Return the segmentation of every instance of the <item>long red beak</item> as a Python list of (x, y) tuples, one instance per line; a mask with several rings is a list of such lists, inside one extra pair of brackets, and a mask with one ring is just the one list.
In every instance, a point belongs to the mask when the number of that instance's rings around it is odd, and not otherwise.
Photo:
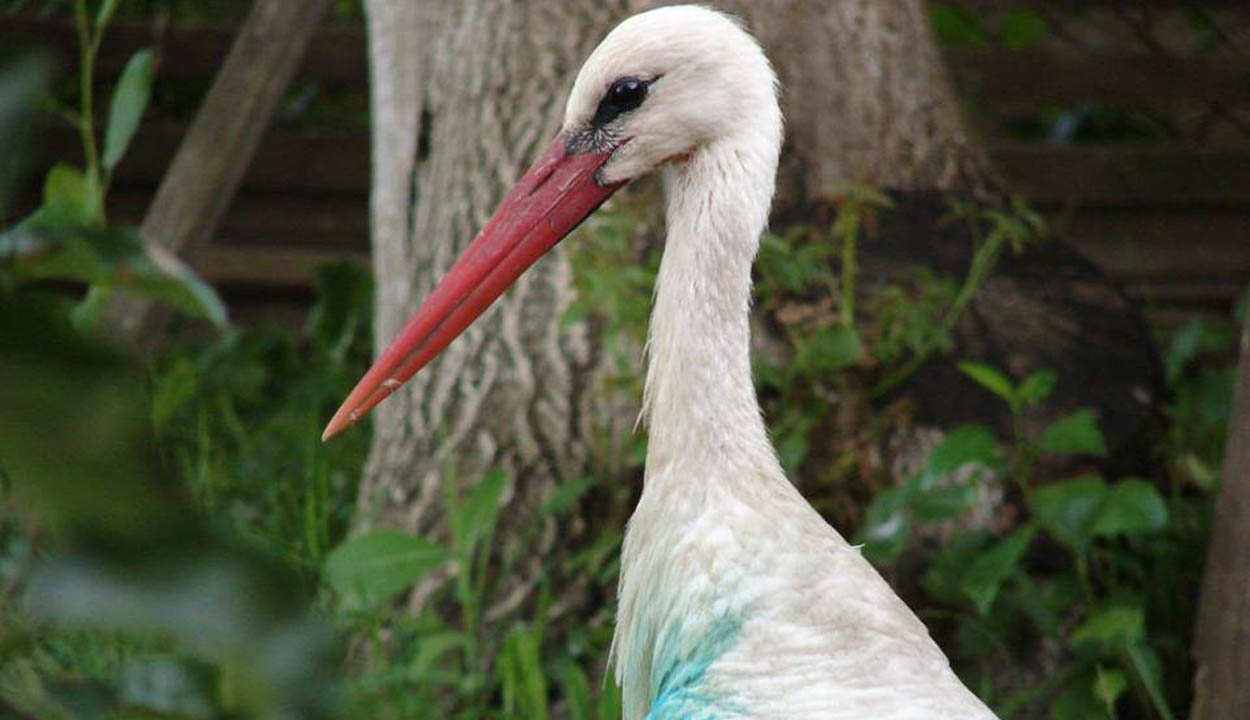
[(354, 388), (327, 425), (321, 439), (326, 440), (351, 425), (426, 365), (498, 298), (533, 263), (567, 235), (624, 183), (602, 186), (595, 180), (595, 172), (607, 160), (611, 153), (567, 154), (564, 134), (558, 136), (506, 196), (500, 207), (401, 331)]

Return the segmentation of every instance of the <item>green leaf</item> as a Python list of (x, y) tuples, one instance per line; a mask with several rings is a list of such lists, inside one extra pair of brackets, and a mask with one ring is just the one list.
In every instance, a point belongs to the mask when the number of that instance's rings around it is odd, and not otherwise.
[(112, 278), (114, 286), (132, 291), (158, 301), (162, 301), (190, 316), (205, 319), (220, 329), (228, 325), (228, 311), (223, 301), (212, 286), (201, 278), (189, 267), (163, 246), (148, 243), (143, 249), (142, 253), (131, 258)]
[(584, 670), (573, 662), (567, 661), (560, 665), (558, 676), (562, 686), (562, 694), (568, 716), (574, 720), (591, 720), (594, 716), (590, 683)]
[(1175, 716), (1168, 703), (1163, 688), (1162, 669), (1157, 656), (1151, 648), (1142, 640), (1129, 643), (1125, 650), (1130, 666), (1146, 691), (1153, 707), (1158, 715), (1164, 720), (1175, 720)]
[(94, 29), (98, 36), (110, 22), (121, 0), (103, 0), (97, 12)]
[(918, 491), (910, 500), (908, 508), (917, 520), (924, 523), (936, 523), (960, 517), (976, 504), (977, 494), (975, 485), (967, 483), (958, 483)]
[(864, 555), (870, 560), (876, 563), (893, 562), (905, 547), (910, 536), (910, 524), (902, 507), (907, 498), (906, 487), (897, 487), (877, 494), (866, 512), (864, 525), (861, 534)]
[(1003, 33), (1003, 43), (1006, 48), (1013, 50), (1022, 50), (1036, 45), (1048, 32), (1048, 24), (1044, 16), (1036, 8), (1018, 7), (1009, 11), (1004, 22)]
[(1094, 520), (1092, 528), (1093, 535), (1108, 536), (1153, 532), (1163, 529), (1167, 525), (1168, 515), (1166, 503), (1153, 485), (1143, 479), (1125, 479), (1111, 485), (1110, 490)]
[(855, 328), (844, 325), (838, 325), (817, 331), (804, 343), (799, 346), (799, 359), (801, 364), (806, 367), (830, 372), (839, 370), (852, 365), (860, 359), (862, 344)]
[(930, 452), (925, 461), (922, 473), (921, 487), (930, 487), (935, 480), (953, 473), (968, 463), (993, 464), (998, 454), (998, 443), (989, 429), (982, 425), (966, 424), (950, 430)]
[(981, 21), (975, 14), (956, 4), (947, 2), (937, 2), (929, 6), (935, 33), (942, 45), (961, 47), (982, 47), (987, 45), (987, 34)]
[(144, 48), (133, 54), (124, 68), (112, 97), (105, 134), (102, 161), (104, 167), (111, 170), (122, 158), (138, 127), (149, 100), (152, 80), (152, 58), (150, 49)]
[(1112, 651), (1142, 640), (1145, 634), (1145, 620), (1143, 608), (1135, 605), (1113, 605), (1093, 613), (1072, 632), (1068, 639), (1069, 645), (1074, 649), (1087, 652), (1093, 650)]
[(972, 602), (981, 615), (988, 614), (1003, 582), (1014, 573), (1035, 532), (1033, 526), (1025, 526), (971, 559), (961, 585), (963, 592)]
[[(63, 163), (57, 163), (49, 171), (45, 179), (43, 190), (43, 205), (56, 215), (45, 213), (41, 218), (53, 221), (58, 225), (90, 225), (99, 219), (99, 190), (95, 183), (79, 169)], [(36, 220), (36, 216), (32, 215), (28, 220)]]
[(1042, 370), (1033, 373), (1026, 377), (1019, 386), (1017, 392), (1018, 396), (1023, 403), (1031, 405), (1042, 401), (1052, 393), (1057, 382), (1057, 376), (1053, 371)]
[(1192, 317), (1174, 333), (1171, 343), (1164, 359), (1166, 375), (1169, 385), (1173, 384), (1190, 364), (1203, 352), (1212, 351), (1218, 352), (1229, 349), (1236, 336), (1225, 327), (1208, 324), (1199, 316)]
[(329, 586), (346, 598), (365, 606), (377, 605), (410, 586), (447, 559), (448, 553), (444, 548), (426, 539), (388, 528), (376, 528), (364, 534), (350, 538), (330, 552), (324, 565), (324, 577)]
[(1010, 379), (1000, 371), (986, 364), (968, 361), (958, 362), (958, 368), (971, 379), (1001, 398), (1010, 405), (1014, 406), (1017, 400), (1015, 389)]
[(152, 403), (152, 426), (159, 431), (182, 404), (194, 395), (198, 387), (198, 373), (192, 359), (180, 355), (169, 370), (157, 378)]
[(418, 636), (415, 652), (411, 660), (407, 663), (409, 671), (416, 677), (423, 677), (451, 650), (464, 647), (466, 643), (466, 638), (463, 632), (446, 630), (442, 631), (423, 632)]
[(1054, 483), (1039, 488), (1033, 495), (1030, 505), (1034, 517), (1043, 528), (1059, 541), (1079, 551), (1083, 551), (1091, 539), (1093, 522), (1109, 492), (1106, 483), (1099, 476), (1086, 474), (1072, 479)]
[(1042, 450), (1055, 454), (1082, 454), (1104, 456), (1108, 453), (1102, 433), (1098, 427), (1092, 409), (1084, 408), (1056, 421), (1043, 434), (1039, 444)]
[(511, 717), (544, 720), (548, 715), (546, 678), (543, 672), (540, 644), (535, 631), (518, 626), (508, 635), (500, 651), (499, 663), (502, 676), (502, 693), (504, 697), (504, 712)]
[(1123, 673), (1115, 669), (1106, 669), (1100, 665), (1096, 669), (1096, 675), (1092, 689), (1094, 694), (1110, 712), (1119, 697), (1127, 688), (1128, 682)]
[(587, 476), (581, 476), (562, 483), (556, 487), (541, 509), (543, 515), (559, 515), (574, 507), (578, 501), (594, 484), (594, 478)]
[(496, 469), (487, 473), (478, 484), (469, 490), (462, 503), (452, 510), (452, 523), (456, 538), (458, 552), (467, 556), (480, 540), (493, 531), (500, 509), (500, 502), (506, 486), (507, 474), (502, 470)]

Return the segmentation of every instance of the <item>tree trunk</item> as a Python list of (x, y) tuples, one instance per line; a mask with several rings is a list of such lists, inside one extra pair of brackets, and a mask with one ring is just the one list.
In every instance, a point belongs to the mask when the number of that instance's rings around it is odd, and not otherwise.
[[(385, 345), (489, 216), (507, 188), (557, 127), (569, 86), (586, 55), (619, 19), (657, 4), (646, 0), (542, 2), (484, 0), (413, 3), (400, 0), (369, 0), (368, 13), (374, 117), (373, 259), (377, 281), (376, 345)], [(595, 389), (601, 356), (590, 327), (559, 321), (572, 298), (568, 261), (559, 247), (522, 278), (491, 311), (375, 412), (373, 444), (359, 495), (359, 525), (383, 524), (444, 538), (443, 489), (448, 481), (469, 487), (490, 468), (508, 472), (507, 521), (495, 543), (501, 547), (524, 544), (526, 563), (515, 568), (513, 583), (527, 589), (538, 575), (534, 571), (565, 531), (549, 521), (535, 539), (536, 510), (557, 484), (589, 473), (596, 439), (628, 433), (628, 411)], [(788, 128), (786, 175), (780, 205), (831, 196), (852, 181), (899, 188), (983, 189), (990, 174), (978, 145), (970, 141), (929, 27), (926, 6), (919, 0), (780, 0), (766, 4), (735, 0), (717, 4), (742, 16), (765, 45), (780, 74)], [(442, 579), (436, 577), (413, 595), (418, 605)]]
[[(566, 94), (581, 63), (606, 30), (626, 13), (622, 3), (581, 0), (536, 3), (523, 0), (371, 0), (367, 2), (374, 128), (373, 260), (377, 279), (376, 346), (385, 345), (485, 222), (513, 181), (558, 129)], [(604, 431), (607, 402), (593, 388), (601, 357), (587, 324), (560, 322), (572, 298), (570, 267), (560, 247), (543, 259), (436, 360), (375, 411), (373, 443), (359, 495), (359, 523), (395, 526), (445, 539), (444, 484), (470, 487), (490, 469), (507, 473), (506, 506), (494, 544), (522, 555), (500, 582), (510, 593), (496, 615), (524, 599), (538, 579), (537, 567), (563, 534), (552, 519), (540, 520), (538, 509), (558, 484), (587, 474), (596, 437)], [(413, 595), (418, 605), (438, 581), (437, 577)]]
[(779, 198), (785, 205), (835, 196), (855, 182), (895, 190), (986, 190), (993, 179), (984, 151), (969, 132), (932, 32), (927, 3), (920, 0), (724, 0), (715, 4), (742, 16), (765, 47), (780, 79), (787, 138)]
[(1209, 720), (1250, 717), (1250, 322), (1242, 331), (1238, 377), (1228, 426), (1222, 484), (1215, 508), (1197, 622), (1193, 654), (1197, 666), (1194, 682), (1194, 701), (1189, 720)]

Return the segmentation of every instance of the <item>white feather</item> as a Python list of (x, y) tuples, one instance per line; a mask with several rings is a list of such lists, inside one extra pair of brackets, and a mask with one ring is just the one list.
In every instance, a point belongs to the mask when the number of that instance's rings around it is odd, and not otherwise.
[(602, 170), (607, 182), (637, 177), (680, 155), (689, 159), (668, 167), (667, 244), (659, 273), (649, 336), (649, 361), (644, 406), (650, 429), (645, 488), (627, 531), (623, 550), (617, 630), (611, 655), (624, 693), (625, 720), (676, 718), (869, 718), (887, 720), (995, 717), (957, 678), (924, 627), (868, 562), (805, 502), (785, 477), (767, 436), (751, 379), (749, 345), (750, 267), (767, 221), (782, 134), (774, 73), (755, 40), (729, 17), (700, 7), (677, 5), (634, 16), (612, 31), (582, 67), (566, 109), (566, 132), (585, 128), (607, 88), (619, 77), (657, 78), (644, 104), (611, 129), (626, 139)]

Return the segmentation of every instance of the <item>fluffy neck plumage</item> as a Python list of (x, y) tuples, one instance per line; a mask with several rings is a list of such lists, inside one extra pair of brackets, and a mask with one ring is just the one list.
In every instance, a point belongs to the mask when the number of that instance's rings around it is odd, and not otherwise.
[(659, 272), (649, 335), (649, 362), (644, 407), (650, 429), (647, 462), (648, 481), (666, 474), (677, 463), (702, 469), (728, 462), (777, 465), (760, 413), (751, 376), (749, 311), (752, 264), (771, 204), (777, 159), (775, 142), (766, 134), (723, 138), (698, 150), (687, 162), (668, 171), (667, 242)]

